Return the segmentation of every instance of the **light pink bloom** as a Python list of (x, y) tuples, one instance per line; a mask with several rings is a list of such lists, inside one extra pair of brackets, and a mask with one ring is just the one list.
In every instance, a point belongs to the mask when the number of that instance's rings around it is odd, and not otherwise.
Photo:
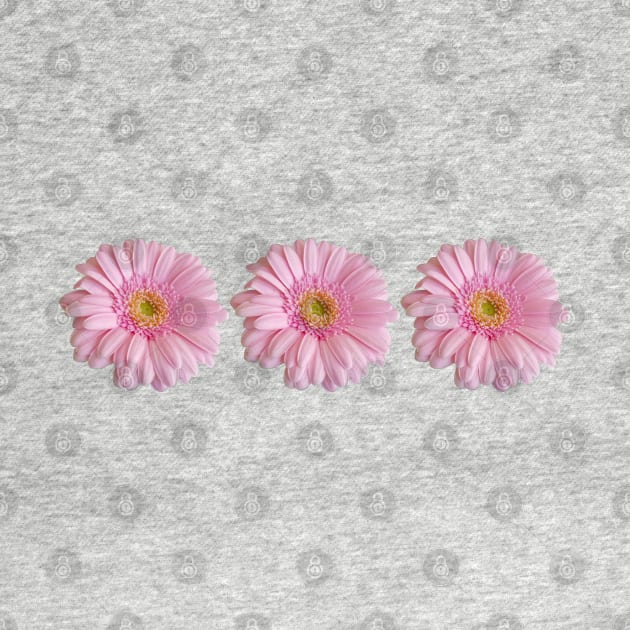
[(387, 300), (386, 286), (378, 269), (365, 257), (329, 243), (297, 240), (292, 246), (272, 245), (266, 256), (246, 268), (255, 275), (245, 284), (246, 290), (234, 296), (231, 303), (237, 314), (245, 318), (242, 339), (246, 359), (267, 368), (285, 365), (284, 380), (289, 387), (303, 389), (312, 384), (320, 384), (330, 392), (347, 384), (347, 380), (357, 384), (367, 372), (369, 362), (382, 366), (391, 340), (386, 324), (398, 319), (398, 313)]
[(75, 290), (63, 296), (59, 303), (73, 319), (74, 330), (71, 336), (75, 360), (87, 363), (95, 369), (114, 364), (114, 383), (130, 390), (140, 384), (149, 384), (158, 391), (163, 391), (179, 382), (185, 383), (198, 374), (198, 363), (212, 366), (218, 349), (219, 337), (215, 325), (227, 318), (227, 312), (218, 304), (215, 283), (209, 272), (195, 255), (177, 253), (173, 247), (141, 240), (126, 240), (122, 247), (106, 244), (101, 245), (96, 255), (75, 267), (83, 276), (75, 285)]
[(529, 383), (539, 374), (541, 363), (554, 367), (562, 336), (556, 327), (562, 312), (556, 284), (551, 272), (536, 255), (520, 252), (514, 248), (482, 240), (467, 240), (463, 246), (443, 245), (437, 255), (417, 268), (426, 276), (401, 301), (408, 315), (415, 317), (415, 331), (412, 338), (416, 359), (439, 369), (455, 363), (455, 382), (458, 387), (474, 389), (481, 384), (493, 384), (497, 389), (504, 390), (520, 382)]

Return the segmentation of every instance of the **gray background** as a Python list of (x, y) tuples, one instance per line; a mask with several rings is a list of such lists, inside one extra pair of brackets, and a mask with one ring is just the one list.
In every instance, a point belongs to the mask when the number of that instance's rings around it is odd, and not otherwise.
[[(320, 1), (4, 0), (0, 3), (0, 277), (4, 299), (0, 314), (0, 629), (316, 629), (602, 629), (630, 627), (630, 537), (628, 304), (630, 131), (630, 3), (619, 0)], [(420, 277), (414, 267), (434, 254), (441, 243), (491, 237), (540, 255), (556, 274), (563, 301), (570, 308), (557, 367), (504, 395), (488, 387), (472, 392), (456, 390), (451, 369), (434, 370), (413, 360), (410, 317), (392, 325), (393, 345), (385, 370), (373, 370), (362, 383), (331, 394), (315, 388), (301, 393), (283, 387), (281, 369), (264, 371), (242, 361), (241, 320), (230, 311), (215, 368), (167, 392), (116, 390), (109, 369), (97, 371), (72, 361), (69, 322), (56, 303), (78, 278), (73, 266), (91, 256), (100, 244), (141, 236), (196, 253), (213, 270), (224, 306), (248, 278), (244, 265), (272, 244), (310, 236), (369, 254), (383, 269), (395, 305)], [(320, 578), (308, 576), (314, 555), (319, 559)], [(445, 561), (445, 579), (432, 569)]]

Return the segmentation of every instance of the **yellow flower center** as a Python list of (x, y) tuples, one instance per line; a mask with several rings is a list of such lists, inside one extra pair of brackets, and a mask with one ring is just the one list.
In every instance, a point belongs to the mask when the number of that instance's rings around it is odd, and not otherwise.
[(481, 290), (472, 294), (468, 301), (471, 316), (479, 326), (491, 328), (498, 328), (506, 322), (510, 315), (510, 308), (506, 299), (501, 295), (495, 291), (489, 290)]
[(158, 293), (159, 292), (143, 289), (134, 292), (129, 299), (128, 303), (129, 313), (130, 316), (139, 327), (152, 328), (162, 325), (166, 320), (169, 314), (167, 301)]
[(298, 301), (298, 306), (300, 314), (305, 323), (314, 328), (325, 328), (334, 324), (338, 318), (339, 312), (339, 307), (335, 298), (330, 294), (324, 291), (317, 289), (311, 289), (304, 292)]

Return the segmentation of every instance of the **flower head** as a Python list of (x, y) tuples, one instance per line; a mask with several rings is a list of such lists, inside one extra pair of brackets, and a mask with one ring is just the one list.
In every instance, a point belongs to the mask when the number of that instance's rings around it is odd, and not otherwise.
[(75, 285), (75, 289), (62, 297), (59, 303), (74, 320), (71, 342), (75, 349), (74, 358), (96, 368), (114, 364), (114, 383), (128, 390), (140, 384), (149, 384), (158, 391), (163, 391), (177, 382), (187, 382), (198, 373), (198, 364), (213, 365), (219, 342), (216, 324), (227, 318), (227, 312), (218, 304), (215, 284), (208, 270), (202, 266), (200, 259), (189, 254), (180, 254), (172, 247), (141, 240), (126, 240), (122, 247), (108, 244), (101, 245), (96, 255), (76, 267), (83, 276)]
[(416, 348), (416, 359), (439, 369), (455, 363), (455, 382), (460, 387), (475, 389), (481, 384), (492, 384), (498, 389), (504, 390), (520, 382), (528, 383), (539, 374), (540, 364), (555, 365), (555, 358), (560, 348), (561, 336), (556, 327), (562, 308), (558, 300), (557, 285), (550, 271), (537, 256), (520, 252), (514, 248), (482, 240), (467, 240), (463, 247), (443, 244), (437, 256), (417, 268), (426, 276), (401, 301), (408, 315), (415, 317), (415, 331), (411, 342)]
[(255, 275), (246, 285), (246, 290), (234, 296), (231, 303), (237, 314), (245, 318), (242, 338), (246, 359), (267, 368), (285, 364), (285, 384), (301, 390), (312, 384), (320, 384), (330, 392), (350, 381), (356, 383), (367, 373), (369, 362), (382, 366), (390, 344), (390, 336), (385, 324), (397, 320), (398, 313), (387, 300), (386, 286), (379, 272), (367, 258), (326, 242), (304, 241), (298, 240), (291, 246), (273, 245), (266, 256), (246, 268)]

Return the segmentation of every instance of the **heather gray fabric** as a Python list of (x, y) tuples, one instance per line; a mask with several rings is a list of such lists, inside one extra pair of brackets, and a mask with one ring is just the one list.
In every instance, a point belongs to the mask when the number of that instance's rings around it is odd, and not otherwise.
[[(630, 480), (628, 323), (630, 126), (629, 3), (625, 0), (472, 0), (465, 2), (390, 0), (43, 1), (0, 0), (0, 277), (5, 298), (0, 314), (0, 615), (2, 629), (362, 629), (624, 630), (630, 627)], [(414, 361), (409, 317), (392, 325), (393, 345), (385, 369), (373, 369), (363, 383), (332, 394), (314, 388), (300, 393), (283, 386), (281, 370), (264, 371), (242, 361), (241, 320), (230, 310), (215, 368), (161, 395), (146, 388), (127, 393), (112, 386), (110, 369), (94, 370), (72, 361), (70, 324), (56, 302), (79, 277), (73, 266), (94, 254), (99, 244), (137, 237), (155, 239), (196, 254), (213, 270), (224, 306), (249, 277), (244, 267), (272, 244), (310, 236), (369, 254), (382, 269), (395, 305), (420, 277), (414, 267), (436, 253), (440, 244), (484, 236), (536, 253), (554, 270), (569, 315), (561, 325), (565, 340), (555, 369), (545, 369), (535, 383), (502, 393), (486, 387), (473, 392), (456, 390), (451, 369), (436, 370)]]

